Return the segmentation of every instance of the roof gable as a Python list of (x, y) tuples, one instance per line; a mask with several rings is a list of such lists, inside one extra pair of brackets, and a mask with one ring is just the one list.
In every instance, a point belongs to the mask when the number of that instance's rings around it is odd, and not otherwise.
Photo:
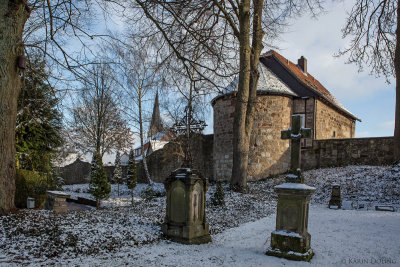
[[(304, 73), (297, 64), (295, 64), (284, 57), (275, 51), (271, 50), (261, 56), (260, 62), (265, 65), (290, 87), (295, 93), (302, 97), (306, 97), (317, 96), (321, 97), (338, 109), (343, 112), (349, 117), (353, 119), (362, 121), (354, 115), (343, 106), (322, 84), (309, 73)], [(275, 66), (271, 63), (271, 59), (272, 59), (279, 63), (286, 71), (286, 75), (282, 71), (278, 71), (279, 67)], [(296, 85), (296, 81), (293, 81), (293, 78), (302, 85), (302, 86)], [(290, 74), (292, 77), (291, 81), (287, 74)]]

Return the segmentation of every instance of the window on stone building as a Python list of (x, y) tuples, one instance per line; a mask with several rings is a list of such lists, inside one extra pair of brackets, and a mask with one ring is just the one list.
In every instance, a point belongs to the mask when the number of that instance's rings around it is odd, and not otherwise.
[[(305, 121), (305, 114), (297, 114), (295, 115), (300, 115), (301, 117), (301, 126), (302, 128), (306, 128)], [(308, 143), (306, 139), (301, 139), (301, 147), (304, 148), (309, 146), (309, 141)]]

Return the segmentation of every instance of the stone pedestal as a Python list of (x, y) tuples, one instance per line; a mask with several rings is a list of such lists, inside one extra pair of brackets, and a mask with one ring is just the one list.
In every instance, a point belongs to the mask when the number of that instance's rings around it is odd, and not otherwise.
[(331, 198), (328, 205), (329, 208), (338, 209), (340, 209), (342, 204), (341, 195), (341, 190), (340, 185), (336, 184), (334, 184), (332, 185)]
[(209, 183), (207, 178), (203, 178), (197, 171), (187, 168), (181, 168), (176, 170), (168, 177), (164, 183), (167, 197), (167, 202), (165, 222), (162, 226), (162, 230), (165, 236), (176, 242), (187, 244), (199, 244), (211, 242), (211, 238), (209, 232), (209, 226), (206, 220), (205, 209), (206, 199), (205, 194), (208, 188)]
[(291, 174), (287, 177), (286, 182), (275, 187), (278, 197), (276, 221), (276, 230), (271, 233), (271, 244), (266, 253), (268, 255), (280, 257), (292, 260), (310, 261), (314, 253), (310, 247), (311, 235), (307, 232), (308, 224), (309, 202), (311, 196), (316, 189), (300, 182), (302, 181), (300, 172), (298, 175)]
[(63, 214), (67, 213), (67, 204), (66, 199), (70, 197), (71, 196), (61, 191), (48, 191), (46, 192), (48, 196), (44, 208), (48, 210), (53, 210), (54, 213)]

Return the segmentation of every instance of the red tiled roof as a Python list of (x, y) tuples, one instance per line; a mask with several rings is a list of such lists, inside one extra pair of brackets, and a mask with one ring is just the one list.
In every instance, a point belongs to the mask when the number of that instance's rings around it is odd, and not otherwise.
[(290, 72), (301, 82), (305, 85), (310, 89), (320, 94), (324, 97), (335, 106), (349, 115), (355, 119), (360, 120), (350, 112), (341, 104), (338, 101), (323, 85), (308, 72), (306, 74), (300, 69), (298, 65), (290, 61), (275, 51), (271, 50), (267, 52), (261, 57), (269, 57), (273, 56)]

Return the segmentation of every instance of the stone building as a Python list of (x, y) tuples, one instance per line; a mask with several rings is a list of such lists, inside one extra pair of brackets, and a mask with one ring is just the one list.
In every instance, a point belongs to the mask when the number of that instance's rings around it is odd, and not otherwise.
[[(355, 134), (355, 121), (359, 119), (345, 108), (326, 88), (307, 71), (307, 61), (303, 56), (298, 60), (298, 64), (293, 63), (279, 54), (275, 51), (271, 50), (260, 57), (260, 63), (259, 67), (260, 75), (258, 86), (256, 111), (250, 143), (248, 176), (249, 180), (258, 180), (269, 176), (287, 171), (290, 166), (290, 153), (289, 140), (281, 140), (281, 130), (290, 128), (291, 114), (302, 114), (302, 127), (313, 129), (313, 138), (302, 140), (302, 148), (312, 147), (314, 139), (353, 138)], [(214, 169), (214, 180), (231, 180), (232, 158), (233, 121), (238, 78), (227, 87), (227, 92), (213, 99), (212, 104), (214, 111), (214, 143), (213, 147)]]

